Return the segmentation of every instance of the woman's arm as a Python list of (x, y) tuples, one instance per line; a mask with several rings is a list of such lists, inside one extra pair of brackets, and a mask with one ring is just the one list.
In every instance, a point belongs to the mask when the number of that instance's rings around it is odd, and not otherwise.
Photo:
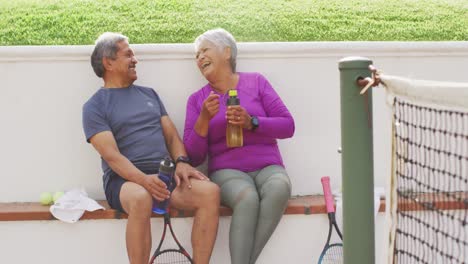
[[(255, 128), (254, 133), (262, 135), (267, 137), (280, 139), (292, 137), (294, 133), (295, 129), (294, 119), (287, 108), (271, 85), (263, 76), (259, 75), (256, 83), (259, 93), (259, 100), (265, 113), (265, 116), (257, 116), (258, 123), (258, 127)], [(226, 113), (226, 119), (230, 124), (239, 125), (248, 130), (253, 130), (252, 119), (252, 115), (241, 105), (237, 105), (235, 106), (228, 106)]]
[(279, 96), (268, 81), (262, 76), (260, 76), (258, 82), (260, 93), (260, 99), (266, 114), (266, 116), (257, 116), (259, 125), (255, 132), (256, 133), (263, 134), (267, 136), (280, 139), (293, 137), (295, 129), (295, 125), (293, 117)]
[[(208, 150), (208, 138), (207, 138), (209, 126), (209, 120), (207, 121), (203, 118), (200, 109), (201, 107), (197, 106), (197, 98), (195, 95), (191, 95), (187, 103), (183, 142), (186, 150), (188, 154), (192, 161), (192, 166), (197, 166), (201, 164), (205, 160)], [(219, 104), (218, 107), (219, 110)]]
[[(166, 145), (169, 152), (174, 160), (181, 156), (186, 156), (186, 151), (183, 143), (179, 136), (175, 126), (171, 120), (167, 115), (161, 116), (161, 123), (163, 130)], [(205, 180), (208, 178), (200, 172), (196, 170), (190, 165), (186, 163), (180, 163), (176, 165), (175, 176), (175, 180), (178, 187), (182, 181), (186, 183), (190, 189), (191, 185), (189, 178), (194, 177), (201, 180)]]

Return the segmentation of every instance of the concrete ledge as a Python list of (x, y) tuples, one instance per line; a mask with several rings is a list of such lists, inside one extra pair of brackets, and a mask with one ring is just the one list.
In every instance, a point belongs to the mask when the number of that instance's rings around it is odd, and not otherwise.
[[(56, 220), (49, 211), (49, 206), (44, 206), (39, 203), (26, 202), (22, 203), (0, 203), (0, 221), (21, 221), (44, 220)], [(323, 195), (310, 195), (308, 196), (304, 196), (294, 197), (289, 200), (289, 204), (284, 213), (288, 215), (295, 214), (301, 214), (305, 215), (314, 214), (325, 214), (326, 210)], [(127, 218), (127, 215), (110, 208), (106, 201), (99, 201), (97, 202), (107, 209), (103, 210), (99, 210), (92, 212), (85, 212), (85, 213), (80, 220), (99, 219), (123, 219)], [(180, 210), (171, 207), (171, 217), (192, 217), (194, 211)], [(228, 216), (232, 215), (232, 209), (222, 206), (220, 207), (220, 216)], [(379, 212), (385, 212), (385, 200), (381, 200)], [(162, 217), (158, 215), (153, 214), (153, 217)]]
[[(327, 42), (245, 42), (238, 43), (239, 53), (239, 58), (277, 58), (334, 57), (339, 53), (341, 57), (354, 54), (363, 54), (388, 57), (401, 56), (402, 53), (413, 56), (462, 56), (468, 54), (468, 46), (466, 41), (439, 41), (435, 42), (427, 41), (408, 42), (400, 41), (350, 41), (346, 42), (334, 41)], [(0, 62), (29, 61), (89, 61), (89, 57), (93, 49), (93, 45), (60, 45), (56, 46), (0, 46)], [(194, 58), (194, 46), (190, 43), (184, 44), (177, 43), (173, 44), (131, 44), (132, 47), (138, 55), (139, 61), (159, 59), (174, 59), (185, 60)]]
[[(455, 192), (451, 193), (418, 194), (412, 199), (407, 199), (401, 198), (398, 204), (399, 210), (404, 211), (439, 210), (464, 210), (468, 209), (468, 192)], [(49, 211), (49, 206), (44, 206), (39, 203), (27, 202), (15, 202), (13, 203), (0, 203), (0, 221), (21, 221), (44, 220), (56, 220)], [(297, 196), (290, 199), (284, 215), (297, 215), (326, 214), (326, 206), (322, 195), (308, 195), (306, 196)], [(107, 209), (90, 212), (86, 212), (80, 220), (99, 219), (126, 219), (127, 215), (110, 208), (107, 202), (102, 200), (97, 202)], [(171, 217), (193, 217), (194, 213), (193, 211), (171, 208)], [(232, 216), (232, 210), (224, 206), (220, 206), (220, 216)], [(380, 202), (379, 212), (385, 212), (385, 199), (381, 199)], [(160, 217), (162, 216), (153, 213), (153, 217)]]

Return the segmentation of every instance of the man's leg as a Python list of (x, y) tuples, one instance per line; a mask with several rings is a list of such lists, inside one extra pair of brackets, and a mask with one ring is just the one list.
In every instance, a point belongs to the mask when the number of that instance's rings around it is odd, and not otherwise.
[(128, 214), (128, 221), (126, 229), (126, 243), (128, 256), (131, 264), (148, 264), (151, 248), (151, 225), (150, 220), (152, 211), (151, 211), (153, 200), (149, 192), (141, 186), (132, 182), (125, 182), (122, 186), (119, 197), (122, 207)]
[(219, 189), (217, 185), (211, 182), (191, 179), (192, 188), (190, 189), (184, 184), (173, 191), (171, 195), (171, 205), (177, 208), (182, 209), (195, 210), (195, 215), (192, 230), (192, 237), (193, 259), (196, 264), (208, 264), (210, 259), (216, 238), (218, 228), (219, 214), (220, 198)]

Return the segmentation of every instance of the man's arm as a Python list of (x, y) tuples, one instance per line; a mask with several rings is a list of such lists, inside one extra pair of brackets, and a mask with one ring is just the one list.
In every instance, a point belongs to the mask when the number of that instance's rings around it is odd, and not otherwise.
[(149, 177), (137, 168), (124, 156), (120, 152), (112, 132), (108, 131), (104, 131), (94, 135), (90, 138), (90, 142), (102, 157), (108, 164), (112, 170), (126, 180), (134, 182), (142, 186), (150, 192), (154, 198), (161, 201), (169, 197), (169, 193), (165, 184), (157, 177)]
[[(182, 141), (178, 134), (177, 130), (175, 126), (169, 117), (166, 115), (161, 117), (161, 124), (163, 132), (165, 139), (166, 146), (173, 160), (177, 159), (180, 156), (185, 156), (187, 155)], [(176, 165), (175, 179), (178, 187), (183, 180), (191, 189), (189, 177), (194, 177), (201, 180), (208, 180), (208, 178), (202, 173), (195, 169), (190, 165), (182, 162)]]

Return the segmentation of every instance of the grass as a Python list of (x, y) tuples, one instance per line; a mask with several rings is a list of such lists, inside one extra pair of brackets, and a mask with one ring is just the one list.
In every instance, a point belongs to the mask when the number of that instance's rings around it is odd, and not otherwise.
[(384, 41), (419, 41), (468, 40), (468, 1), (464, 0), (284, 0), (219, 0), (215, 1), (187, 0), (98, 0), (0, 0), (0, 45), (73, 45), (92, 44), (98, 35), (105, 31), (117, 31), (129, 36), (132, 43), (190, 43), (197, 36), (209, 28), (222, 27), (233, 33), (238, 41), (355, 41), (359, 40)]

